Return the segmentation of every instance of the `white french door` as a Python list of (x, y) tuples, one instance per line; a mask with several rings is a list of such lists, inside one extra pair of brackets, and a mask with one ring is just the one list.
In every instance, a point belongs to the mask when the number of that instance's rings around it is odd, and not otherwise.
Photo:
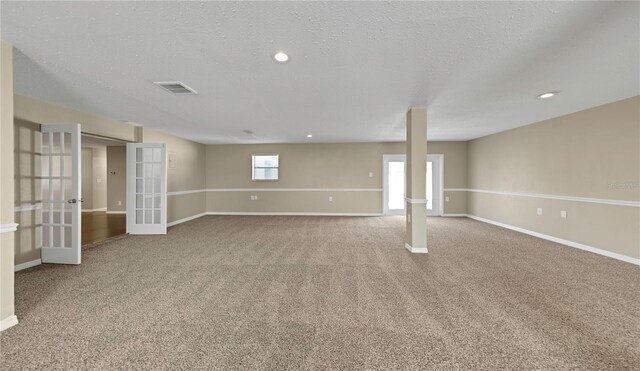
[(81, 188), (80, 123), (69, 125), (41, 125), (42, 141), (41, 149), (42, 229), (42, 240), (41, 259), (43, 263), (76, 264), (81, 264)]
[(406, 155), (383, 155), (383, 182), (384, 180), (383, 191), (384, 213), (386, 215), (401, 215), (405, 213), (405, 193), (406, 189), (405, 182)]
[(131, 234), (166, 234), (167, 229), (166, 200), (166, 144), (144, 143), (127, 143), (127, 232)]
[[(405, 213), (405, 200), (406, 188), (405, 183), (406, 155), (383, 155), (383, 203), (385, 215), (401, 215)], [(443, 181), (443, 155), (428, 155), (426, 162), (426, 201), (427, 215), (430, 216), (442, 215)]]

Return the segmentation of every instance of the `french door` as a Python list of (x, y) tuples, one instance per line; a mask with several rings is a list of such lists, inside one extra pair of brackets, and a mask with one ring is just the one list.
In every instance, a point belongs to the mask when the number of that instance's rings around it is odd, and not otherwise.
[[(405, 198), (406, 190), (405, 183), (406, 155), (383, 155), (383, 197), (384, 209), (383, 211), (385, 215), (403, 215), (405, 212)], [(442, 215), (443, 181), (443, 155), (428, 155), (426, 162), (426, 200), (427, 215), (431, 216)]]
[(167, 229), (166, 200), (166, 144), (142, 143), (127, 143), (127, 233), (134, 234), (166, 234)]
[(405, 213), (405, 193), (406, 189), (405, 184), (406, 155), (383, 155), (383, 177), (384, 183), (383, 190), (384, 212), (385, 215), (401, 215)]
[(41, 125), (42, 141), (41, 149), (42, 229), (42, 240), (41, 259), (43, 263), (74, 264), (81, 264), (81, 188), (80, 123), (70, 125)]

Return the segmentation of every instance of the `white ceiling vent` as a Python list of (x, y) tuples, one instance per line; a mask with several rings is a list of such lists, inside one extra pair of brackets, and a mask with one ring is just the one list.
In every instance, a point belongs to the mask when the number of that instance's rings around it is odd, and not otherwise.
[(196, 91), (185, 84), (179, 81), (165, 81), (163, 82), (155, 82), (153, 83), (168, 91), (172, 93), (181, 95), (186, 94), (198, 94)]

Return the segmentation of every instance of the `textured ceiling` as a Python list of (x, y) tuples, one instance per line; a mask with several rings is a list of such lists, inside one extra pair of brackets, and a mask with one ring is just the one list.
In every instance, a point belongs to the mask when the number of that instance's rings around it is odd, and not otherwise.
[[(404, 114), (410, 106), (428, 106), (430, 140), (467, 140), (640, 94), (639, 50), (640, 3), (580, 2), (295, 2), (1, 2), (1, 38), (15, 45), (15, 93), (124, 121), (132, 121), (204, 143), (404, 141)], [(197, 96), (173, 96), (151, 82), (180, 80), (199, 92)], [(278, 50), (286, 50), (292, 59), (286, 64), (275, 64), (271, 55)], [(556, 98), (537, 100), (536, 95), (549, 91), (562, 91)], [(247, 137), (243, 130), (252, 130), (256, 137)]]

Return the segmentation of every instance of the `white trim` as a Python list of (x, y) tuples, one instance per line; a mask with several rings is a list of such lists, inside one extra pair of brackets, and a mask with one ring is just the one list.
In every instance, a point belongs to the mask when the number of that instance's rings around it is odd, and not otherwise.
[(41, 259), (38, 259), (19, 264), (14, 266), (14, 272), (17, 272), (26, 269), (36, 266), (41, 265), (42, 263)]
[(529, 193), (515, 192), (497, 191), (477, 189), (453, 188), (446, 188), (444, 192), (461, 192), (465, 191), (468, 192), (503, 195), (524, 197), (548, 199), (579, 202), (613, 205), (619, 206), (640, 207), (640, 201), (617, 200), (611, 199), (604, 199), (581, 197), (568, 196), (545, 194)]
[(106, 211), (107, 214), (126, 214), (126, 211)]
[(193, 220), (201, 217), (207, 215), (207, 213), (205, 212), (203, 213), (197, 214), (192, 216), (181, 219), (171, 222), (167, 223), (167, 227), (175, 226), (176, 225)]
[(428, 251), (427, 247), (413, 247), (407, 243), (405, 243), (405, 248), (412, 253), (421, 253), (425, 254), (429, 252)]
[(177, 191), (169, 192), (167, 192), (166, 195), (169, 196), (182, 195), (189, 194), (202, 193), (208, 191), (205, 189), (198, 189), (196, 190)]
[(83, 209), (80, 211), (85, 212), (98, 212), (107, 211), (107, 208), (98, 208), (96, 209)]
[(32, 211), (41, 209), (42, 205), (42, 203), (37, 203), (35, 204), (26, 204), (18, 206), (17, 205), (14, 209), (14, 212), (21, 212)]
[(225, 189), (219, 188), (221, 189), (207, 189), (204, 191), (211, 192), (381, 192), (384, 190), (381, 188), (229, 188)]
[(18, 324), (18, 319), (16, 315), (12, 315), (0, 321), (0, 331), (3, 331)]
[(467, 214), (460, 214), (450, 213), (446, 213), (441, 215), (443, 217), (467, 217)]
[(429, 201), (426, 199), (416, 199), (406, 198), (405, 196), (405, 200), (407, 203), (414, 204), (425, 204)]
[(601, 249), (575, 242), (563, 239), (548, 235), (518, 227), (472, 215), (467, 214), (468, 218), (505, 228), (536, 237), (561, 244), (608, 257), (629, 263), (636, 265), (640, 265), (640, 259), (630, 257), (620, 254)]
[(362, 216), (366, 217), (379, 216), (385, 216), (381, 213), (335, 213), (313, 212), (206, 212), (206, 215), (229, 215), (252, 216)]
[(16, 231), (19, 224), (17, 223), (10, 223), (6, 224), (0, 224), (0, 233), (16, 232), (14, 231)]

